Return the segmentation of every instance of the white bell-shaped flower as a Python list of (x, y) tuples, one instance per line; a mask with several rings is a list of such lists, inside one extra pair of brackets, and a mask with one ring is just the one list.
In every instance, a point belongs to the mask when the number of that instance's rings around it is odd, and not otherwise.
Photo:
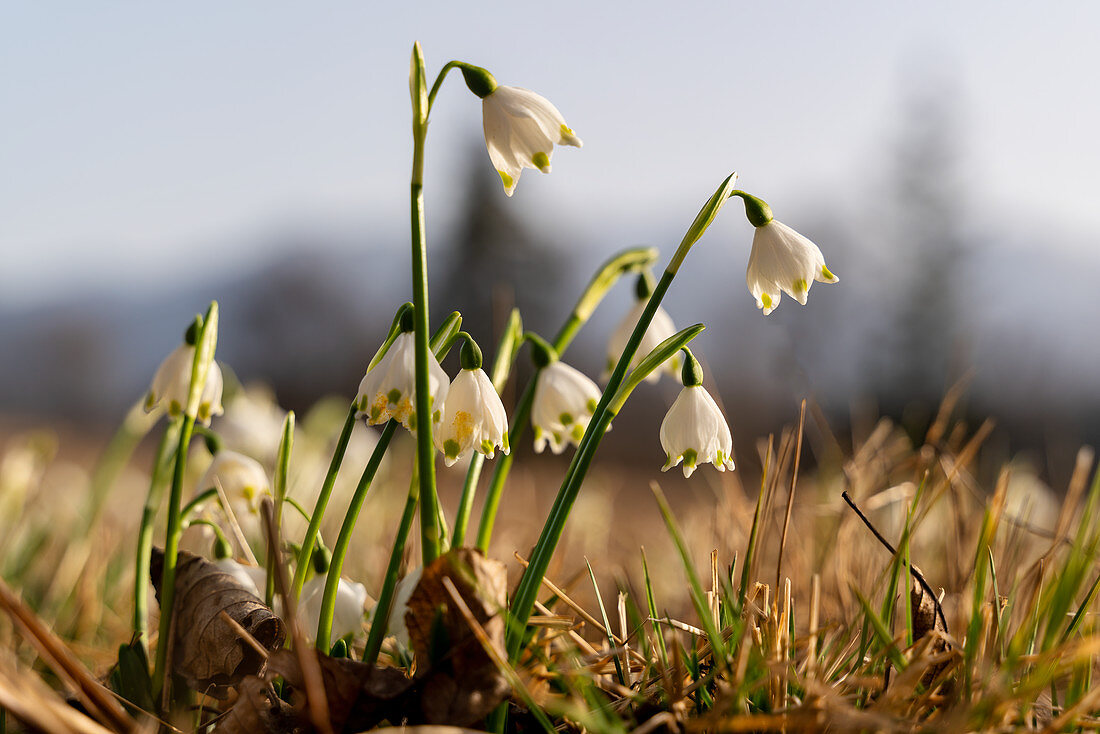
[(243, 564), (231, 558), (225, 558), (211, 562), (221, 571), (231, 576), (234, 581), (259, 599), (264, 599), (264, 589), (266, 585), (266, 570), (260, 567)]
[(432, 435), (435, 445), (444, 455), (445, 464), (449, 467), (475, 450), (491, 460), (497, 447), (505, 454), (509, 453), (507, 416), (502, 401), (487, 374), (481, 368), (469, 369), (463, 368), (451, 384), (443, 409), (441, 423)]
[(548, 442), (553, 453), (560, 454), (568, 444), (578, 445), (601, 398), (601, 391), (595, 383), (581, 372), (559, 361), (555, 361), (541, 370), (534, 394), (531, 417), (535, 438), (534, 448), (537, 453), (541, 453)]
[(551, 172), (551, 158), (555, 144), (582, 147), (582, 142), (566, 124), (564, 118), (555, 106), (540, 95), (525, 89), (506, 86), (498, 86), (483, 98), (483, 125), (486, 144), (491, 161), (500, 176), (507, 196), (512, 195), (524, 168), (533, 168), (545, 173)]
[[(416, 431), (415, 378), (415, 341), (413, 332), (406, 332), (397, 336), (383, 358), (365, 375), (359, 387), (357, 416), (366, 418), (368, 425), (376, 425), (394, 419), (411, 431)], [(429, 390), (433, 422), (438, 422), (441, 417), (440, 407), (444, 404), (450, 385), (449, 379), (429, 349), (428, 361), (429, 371)]]
[[(330, 639), (335, 640), (361, 631), (363, 625), (365, 607), (374, 603), (368, 594), (364, 585), (340, 577), (337, 587)], [(299, 600), (298, 613), (306, 634), (311, 640), (315, 637), (318, 626), (327, 578), (326, 574), (315, 576), (305, 583)]]
[[(159, 366), (154, 377), (144, 405), (147, 413), (162, 405), (172, 417), (180, 416), (187, 404), (191, 381), (195, 347), (185, 343), (176, 348)], [(196, 420), (208, 426), (212, 417), (223, 413), (222, 399), (223, 381), (221, 370), (216, 361), (211, 361), (201, 395)]]
[[(637, 300), (629, 312), (618, 325), (609, 340), (607, 365), (604, 378), (610, 375), (622, 354), (648, 302), (648, 299)], [(628, 368), (632, 370), (659, 344), (676, 333), (676, 328), (669, 314), (663, 308), (658, 307)], [(645, 381), (656, 384), (662, 373), (676, 375), (680, 367), (680, 358), (678, 354), (663, 363), (660, 367), (646, 376)]]
[(405, 619), (408, 609), (408, 603), (421, 578), (423, 571), (423, 567), (417, 567), (411, 571), (397, 583), (390, 608), (390, 612), (387, 624), (387, 634), (393, 636), (404, 646), (408, 647), (410, 643), (409, 635)]
[(711, 463), (720, 471), (736, 468), (732, 459), (732, 434), (725, 419), (714, 400), (701, 384), (684, 387), (664, 418), (660, 430), (660, 441), (668, 459), (661, 471), (665, 471), (683, 462), (684, 477), (690, 477), (699, 463)]
[(834, 283), (839, 280), (826, 266), (822, 252), (812, 241), (781, 222), (771, 219), (767, 223), (756, 227), (747, 269), (746, 282), (758, 306), (766, 316), (778, 306), (782, 293), (786, 293), (805, 306), (809, 289), (814, 281)]
[(266, 472), (261, 464), (254, 459), (236, 452), (223, 449), (217, 453), (196, 487), (196, 494), (217, 487), (221, 488), (229, 502), (237, 521), (247, 536), (259, 535), (261, 528), (259, 517), (259, 509), (263, 498), (272, 496), (271, 485)]

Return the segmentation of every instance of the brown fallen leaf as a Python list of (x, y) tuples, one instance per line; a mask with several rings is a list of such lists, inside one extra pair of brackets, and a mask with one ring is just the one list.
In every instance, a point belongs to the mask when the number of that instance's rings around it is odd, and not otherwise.
[[(933, 631), (941, 633), (932, 644), (931, 654), (941, 654), (951, 648), (945, 637), (949, 635), (942, 609), (932, 595), (914, 574), (911, 587), (910, 598), (911, 605), (914, 643)], [(948, 663), (944, 662), (930, 667), (920, 681), (926, 686), (932, 683)]]
[[(334, 658), (321, 654), (316, 654), (324, 686), (330, 721), (334, 731), (357, 732), (372, 728), (385, 719), (399, 723), (406, 716), (409, 705), (409, 695), (413, 682), (400, 669), (375, 666), (343, 658)], [(280, 650), (269, 657), (266, 674), (270, 676), (282, 676), (289, 686), (301, 691), (305, 683), (298, 654), (287, 650)], [(303, 700), (298, 707), (303, 725), (308, 721)]]
[[(175, 637), (171, 655), (173, 672), (183, 677), (191, 688), (220, 699), (227, 697), (229, 686), (237, 685), (245, 676), (258, 673), (264, 662), (263, 656), (244, 642), (233, 628), (220, 616), (223, 611), (269, 651), (281, 649), (287, 632), (282, 621), (252, 593), (236, 582), (234, 578), (203, 558), (180, 551), (176, 579)], [(158, 601), (161, 597), (160, 581), (163, 564), (163, 552), (155, 548), (150, 567)]]
[(416, 657), (420, 715), (423, 722), (463, 726), (482, 720), (509, 694), (511, 686), (477, 638), (459, 610), (455, 608), (443, 582), (448, 577), (487, 635), (491, 644), (503, 654), (505, 625), (501, 612), (506, 606), (506, 569), (502, 563), (489, 559), (475, 549), (459, 548), (448, 552), (427, 567), (409, 600), (405, 619), (411, 645)]
[(257, 677), (250, 676), (241, 682), (238, 689), (239, 697), (232, 707), (218, 722), (214, 730), (215, 734), (255, 734), (259, 732), (266, 734), (289, 734), (300, 731), (299, 718), (290, 705), (280, 699), (270, 684)]

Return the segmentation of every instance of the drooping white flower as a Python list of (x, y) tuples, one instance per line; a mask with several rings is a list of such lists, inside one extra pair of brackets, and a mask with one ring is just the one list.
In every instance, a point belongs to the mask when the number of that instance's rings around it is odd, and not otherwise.
[[(635, 300), (634, 305), (613, 332), (608, 344), (608, 357), (605, 378), (610, 375), (626, 347), (627, 343), (647, 304), (647, 299)], [(676, 333), (676, 328), (671, 318), (663, 308), (658, 307), (650, 323), (629, 366), (631, 371), (659, 344)], [(644, 379), (648, 382), (656, 383), (664, 372), (675, 376), (680, 368), (680, 358), (679, 353), (663, 363), (660, 368), (652, 372)]]
[[(376, 425), (394, 419), (411, 431), (416, 430), (415, 379), (415, 341), (413, 332), (406, 332), (397, 336), (384, 356), (373, 369), (367, 372), (359, 387), (357, 417), (365, 416), (369, 425)], [(429, 391), (431, 402), (433, 423), (441, 419), (441, 410), (451, 383), (430, 349), (428, 359), (429, 373)]]
[(440, 425), (432, 435), (437, 448), (443, 453), (446, 465), (450, 466), (474, 450), (491, 459), (498, 447), (505, 454), (509, 454), (507, 416), (502, 402), (490, 379), (483, 369), (462, 369), (451, 384), (444, 406)]
[(507, 196), (512, 195), (524, 168), (533, 168), (549, 174), (551, 168), (551, 158), (555, 144), (582, 147), (582, 142), (566, 124), (564, 118), (554, 105), (538, 94), (518, 87), (497, 86), (483, 98), (483, 125), (486, 144), (491, 161), (500, 176)]
[(683, 462), (684, 477), (690, 477), (699, 463), (711, 463), (720, 471), (735, 468), (732, 458), (732, 435), (725, 419), (714, 400), (702, 385), (684, 386), (664, 418), (660, 430), (660, 440), (668, 459), (661, 471), (665, 471)]
[(758, 306), (766, 316), (778, 306), (782, 293), (786, 293), (805, 306), (809, 289), (814, 281), (834, 283), (839, 279), (826, 267), (823, 255), (818, 247), (807, 238), (781, 222), (772, 219), (766, 223), (756, 227), (746, 275), (747, 284)]
[(423, 571), (423, 567), (417, 567), (411, 571), (397, 583), (390, 608), (390, 612), (387, 624), (387, 634), (393, 636), (403, 645), (408, 647), (410, 642), (405, 616), (408, 611), (408, 603), (421, 578)]
[[(340, 577), (337, 587), (330, 639), (335, 640), (360, 631), (363, 624), (365, 607), (374, 603), (368, 594), (364, 585)], [(299, 600), (298, 613), (307, 636), (311, 639), (316, 636), (327, 578), (327, 574), (315, 576), (305, 583)]]
[[(186, 407), (190, 388), (195, 347), (185, 343), (176, 348), (159, 366), (154, 377), (144, 405), (147, 413), (159, 406), (164, 406), (172, 417), (178, 417)], [(221, 402), (223, 386), (222, 373), (216, 361), (212, 361), (209, 368), (201, 395), (196, 420), (208, 426), (213, 415), (222, 415), (223, 409)]]
[(541, 453), (548, 442), (553, 453), (560, 454), (568, 444), (578, 445), (599, 402), (601, 393), (597, 385), (581, 372), (559, 361), (555, 361), (540, 371), (533, 400), (531, 418), (535, 436), (535, 452)]
[(211, 562), (221, 571), (231, 576), (234, 581), (258, 598), (262, 600), (265, 594), (263, 590), (266, 586), (266, 570), (260, 567), (243, 564), (231, 558), (225, 558)]
[(219, 486), (229, 501), (232, 510), (245, 535), (256, 535), (260, 532), (259, 509), (263, 498), (272, 496), (271, 485), (266, 472), (260, 463), (249, 457), (233, 451), (223, 449), (217, 453), (196, 487), (196, 494)]

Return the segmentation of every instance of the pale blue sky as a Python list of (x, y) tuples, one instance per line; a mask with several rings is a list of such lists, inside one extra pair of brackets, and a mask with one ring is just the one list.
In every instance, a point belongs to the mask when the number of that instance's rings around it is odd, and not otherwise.
[[(264, 2), (32, 2), (0, 5), (0, 305), (46, 301), (81, 287), (146, 288), (202, 277), (216, 251), (219, 267), (240, 269), (263, 256), (264, 234), (299, 225), (400, 232), (406, 223), (409, 158), (408, 55), (414, 38), (424, 45), (430, 75), (452, 57), (487, 66), (502, 83), (529, 87), (552, 99), (585, 142), (584, 150), (559, 150), (550, 177), (526, 171), (511, 205), (539, 225), (578, 231), (608, 230), (608, 253), (653, 224), (687, 221), (725, 173), (738, 169), (744, 188), (760, 193), (790, 221), (797, 205), (852, 207), (883, 178), (882, 155), (902, 113), (906, 87), (932, 80), (957, 99), (971, 217), (1004, 228), (1052, 224), (1087, 236), (1100, 232), (1100, 96), (1096, 92), (1100, 66), (1100, 3), (947, 2), (695, 3), (616, 2), (596, 6), (495, 3)], [(427, 191), (430, 223), (444, 226), (471, 140), (480, 137), (480, 108), (455, 76), (440, 96), (428, 145)]]

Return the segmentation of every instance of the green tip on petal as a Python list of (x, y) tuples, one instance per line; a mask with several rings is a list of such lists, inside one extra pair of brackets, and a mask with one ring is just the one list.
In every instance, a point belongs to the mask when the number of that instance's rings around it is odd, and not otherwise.
[(370, 421), (371, 423), (375, 423), (379, 421), (381, 416), (382, 410), (380, 406), (371, 406), (369, 413)]
[(497, 171), (506, 190), (510, 190), (515, 184), (514, 180), (509, 174), (502, 170)]
[(799, 278), (794, 281), (792, 288), (794, 292), (804, 292), (808, 290), (808, 285), (807, 280), (803, 278)]
[(685, 450), (682, 456), (683, 458), (683, 464), (688, 467), (696, 467), (698, 456), (696, 449), (690, 449)]
[(821, 267), (822, 276), (829, 280), (833, 280), (837, 277), (823, 264)]
[(445, 455), (449, 459), (453, 459), (457, 458), (460, 448), (458, 442), (453, 439), (449, 439), (444, 442), (443, 446)]
[(392, 404), (396, 404), (400, 402), (402, 395), (401, 391), (395, 388), (387, 393), (387, 400)]
[(408, 416), (408, 429), (411, 431), (416, 431), (417, 427), (417, 417), (415, 411)]
[(581, 441), (583, 437), (585, 432), (585, 428), (580, 424), (575, 424), (571, 430), (570, 434), (572, 439), (577, 442)]
[(574, 418), (571, 414), (562, 412), (559, 416), (559, 420), (563, 425), (567, 426), (574, 422)]
[(773, 302), (771, 296), (767, 293), (762, 293), (761, 296), (761, 302), (765, 308), (772, 308)]
[(598, 402), (594, 398), (590, 398), (586, 403), (586, 407), (590, 413), (595, 413), (598, 406)]
[(495, 448), (493, 443), (490, 440), (486, 439), (481, 442), (480, 449), (480, 453), (487, 456), (487, 457), (492, 458)]
[(532, 157), (532, 162), (542, 173), (548, 173), (550, 169), (550, 160), (547, 153), (541, 151), (536, 153)]

